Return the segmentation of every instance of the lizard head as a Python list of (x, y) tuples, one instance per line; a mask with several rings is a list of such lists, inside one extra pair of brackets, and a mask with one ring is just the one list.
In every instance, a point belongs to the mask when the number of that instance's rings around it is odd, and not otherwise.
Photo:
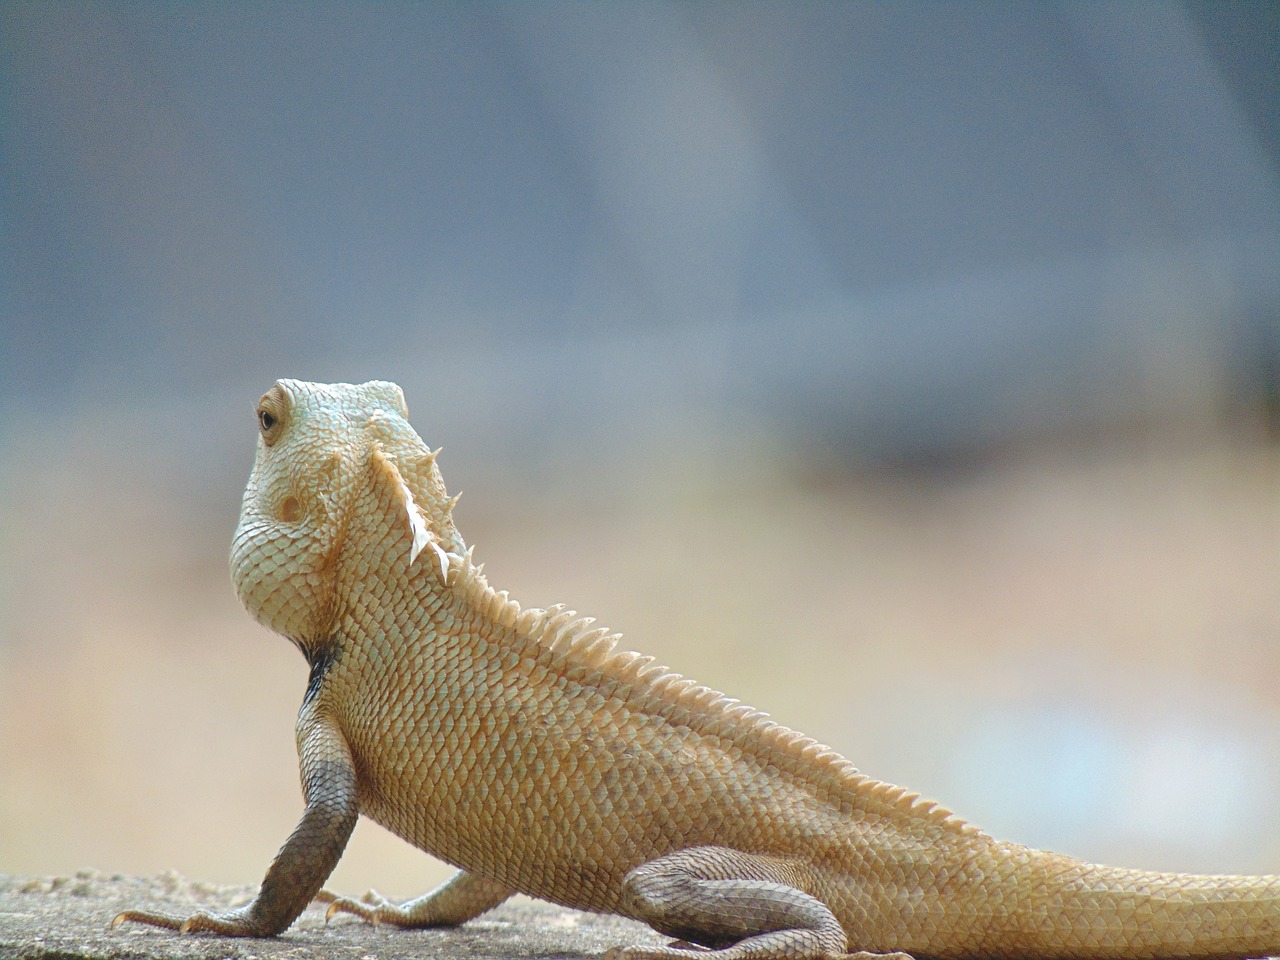
[(466, 551), (450, 516), (455, 501), (447, 497), (433, 454), (410, 425), (402, 391), (395, 383), (321, 384), (281, 379), (262, 397), (256, 410), (257, 450), (231, 552), (231, 576), (242, 601), (256, 619), (310, 651), (332, 638), (345, 602), (343, 584), (420, 575), (423, 567), (433, 566), (438, 577), (447, 578), (450, 555)]

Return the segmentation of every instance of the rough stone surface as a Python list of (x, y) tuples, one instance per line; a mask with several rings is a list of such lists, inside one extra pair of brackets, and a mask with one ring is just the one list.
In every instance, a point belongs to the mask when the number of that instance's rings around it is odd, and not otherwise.
[(458, 928), (418, 931), (377, 928), (345, 917), (325, 924), (323, 906), (311, 906), (288, 932), (273, 939), (231, 939), (202, 935), (182, 935), (129, 923), (109, 930), (110, 920), (122, 909), (144, 907), (183, 915), (194, 909), (218, 910), (249, 901), (257, 890), (251, 887), (224, 887), (190, 881), (172, 872), (148, 879), (86, 870), (71, 876), (35, 877), (0, 875), (0, 958), (7, 960), (293, 960), (410, 960), (414, 958), (593, 958), (615, 943), (664, 942), (643, 925), (617, 918), (591, 915), (519, 897)]

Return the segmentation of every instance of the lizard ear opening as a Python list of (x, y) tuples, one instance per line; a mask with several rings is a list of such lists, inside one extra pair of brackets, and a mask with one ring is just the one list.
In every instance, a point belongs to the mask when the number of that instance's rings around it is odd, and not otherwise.
[(429, 546), (433, 549), (440, 563), (442, 582), (448, 582), (449, 557), (430, 528), (422, 511), (396, 465), (379, 449), (375, 447), (372, 457), (375, 468), (381, 471), (391, 486), (392, 492), (404, 512), (411, 534), (409, 565), (413, 565), (424, 549)]

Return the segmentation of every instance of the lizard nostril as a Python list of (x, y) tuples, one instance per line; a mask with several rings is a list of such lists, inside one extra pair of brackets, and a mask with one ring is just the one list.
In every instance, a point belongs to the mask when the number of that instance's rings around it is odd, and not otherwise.
[(280, 505), (279, 512), (280, 519), (285, 522), (295, 522), (301, 518), (302, 510), (301, 505), (297, 498), (291, 495), (285, 498)]

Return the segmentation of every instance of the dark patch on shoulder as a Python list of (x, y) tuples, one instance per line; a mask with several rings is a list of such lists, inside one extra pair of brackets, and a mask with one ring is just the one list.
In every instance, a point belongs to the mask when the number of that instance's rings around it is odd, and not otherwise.
[(338, 659), (339, 655), (337, 650), (331, 646), (324, 649), (307, 648), (303, 651), (310, 666), (310, 673), (307, 687), (303, 702), (304, 707), (310, 703), (318, 694), (327, 673)]

